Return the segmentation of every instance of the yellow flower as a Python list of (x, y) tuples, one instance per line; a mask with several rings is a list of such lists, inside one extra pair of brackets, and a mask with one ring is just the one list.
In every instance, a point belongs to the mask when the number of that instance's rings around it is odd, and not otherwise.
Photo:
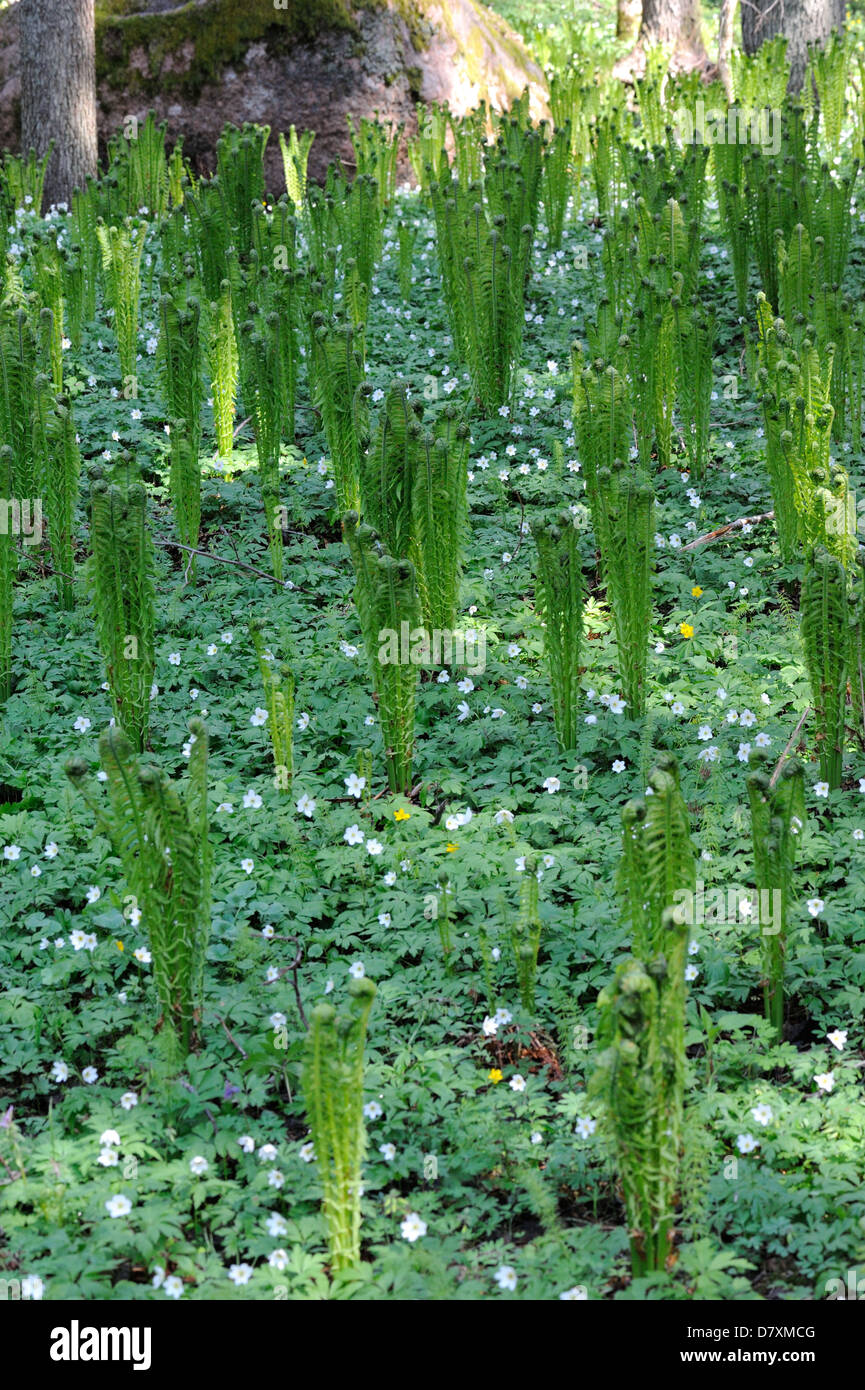
[(394, 817), (397, 822), (401, 822), (410, 818), (410, 814), (401, 807), (394, 812)]
[(488, 1080), (495, 1084), (497, 1084), (503, 1080), (503, 1074), (501, 1070), (497, 1068), (493, 1068), (488, 1074)]
[(679, 629), (682, 636), (686, 638), (691, 638), (694, 634), (694, 626), (684, 622), (679, 625)]
[(456, 852), (458, 846), (454, 843), (448, 843), (446, 846), (446, 852), (451, 853)]
[(703, 590), (699, 585), (692, 587), (691, 592), (693, 596), (698, 598), (703, 595)]
[(125, 949), (123, 941), (116, 940), (116, 946), (119, 951), (123, 951)]

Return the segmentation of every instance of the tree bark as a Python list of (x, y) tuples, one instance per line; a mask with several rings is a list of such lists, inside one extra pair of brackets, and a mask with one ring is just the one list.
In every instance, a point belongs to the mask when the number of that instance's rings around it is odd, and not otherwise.
[(617, 0), (617, 19), (616, 38), (622, 41), (633, 42), (638, 36), (642, 13), (642, 0)]
[(720, 79), (724, 87), (728, 102), (732, 103), (734, 96), (731, 65), (735, 18), (740, 0), (723, 0), (719, 18), (718, 57), (718, 70)]
[(637, 42), (633, 50), (614, 65), (613, 75), (629, 80), (641, 76), (645, 68), (645, 48), (659, 44), (665, 45), (671, 50), (670, 71), (689, 71), (697, 68), (706, 69), (710, 66), (701, 33), (700, 0), (642, 0), (642, 16)]
[(22, 150), (25, 155), (32, 147), (40, 157), (55, 143), (46, 173), (44, 201), (46, 205), (69, 200), (73, 189), (83, 184), (86, 176), (97, 172), (97, 143), (94, 0), (21, 0), (20, 20)]
[(801, 89), (807, 60), (808, 43), (824, 44), (833, 29), (842, 30), (844, 23), (846, 5), (844, 0), (741, 0), (743, 49), (747, 54), (755, 54), (764, 41), (780, 33), (788, 38), (787, 59), (791, 67), (789, 90), (796, 93)]

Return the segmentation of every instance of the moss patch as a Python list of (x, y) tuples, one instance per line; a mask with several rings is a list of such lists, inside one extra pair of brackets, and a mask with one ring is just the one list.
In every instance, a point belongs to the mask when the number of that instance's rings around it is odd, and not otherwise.
[[(310, 40), (326, 29), (359, 33), (348, 0), (287, 0), (286, 8), (275, 8), (273, 0), (212, 0), (204, 7), (190, 2), (168, 12), (146, 14), (129, 12), (133, 0), (99, 0), (96, 11), (96, 53), (97, 81), (135, 93), (150, 95), (170, 90), (194, 101), (206, 84), (217, 80), (223, 68), (242, 59), (252, 42), (265, 42), (271, 53), (286, 51), (297, 40)], [(163, 71), (168, 56), (188, 51), (189, 62)], [(134, 51), (146, 54), (146, 70), (129, 62)]]

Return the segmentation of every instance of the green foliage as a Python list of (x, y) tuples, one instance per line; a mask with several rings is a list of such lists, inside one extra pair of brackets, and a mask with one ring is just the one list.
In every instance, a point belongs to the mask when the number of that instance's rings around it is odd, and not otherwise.
[(351, 141), (355, 157), (355, 170), (357, 175), (365, 175), (376, 181), (380, 216), (383, 220), (395, 197), (397, 177), (397, 161), (404, 123), (386, 125), (377, 118), (361, 117), (357, 127), (349, 113), (347, 117)]
[(666, 1268), (672, 1250), (682, 1145), (685, 1072), (685, 967), (690, 931), (680, 906), (694, 890), (694, 862), (675, 762), (670, 757), (658, 763), (649, 777), (652, 797), (629, 802), (623, 813), (623, 852), (620, 885), (634, 933), (634, 956), (618, 966), (613, 981), (599, 994), (598, 1060), (590, 1091), (604, 1098), (623, 1188), (634, 1276)]
[(521, 1003), (529, 1013), (533, 1013), (535, 1006), (535, 984), (542, 925), (539, 913), (539, 885), (536, 859), (528, 854), (524, 859), (523, 869), (519, 882), (519, 909), (511, 924), (511, 939)]
[(307, 168), (309, 153), (315, 138), (315, 132), (304, 131), (299, 137), (293, 124), (287, 141), (282, 131), (279, 135), (280, 148), (283, 160), (286, 189), (296, 213), (300, 214), (305, 207), (307, 178)]
[(580, 700), (580, 665), (583, 619), (583, 586), (578, 533), (573, 518), (567, 512), (555, 521), (538, 520), (531, 524), (538, 555), (538, 581), (535, 600), (537, 610), (544, 624), (544, 646), (549, 665), (553, 696), (553, 710), (557, 737), (563, 753), (577, 748)]
[(250, 301), (250, 317), (242, 323), (237, 338), (241, 394), (244, 406), (252, 418), (258, 463), (258, 469), (274, 578), (282, 579), (283, 570), (282, 511), (280, 500), (279, 464), (286, 405), (283, 338), (286, 330), (278, 312), (273, 309), (266, 312)]
[(164, 215), (169, 205), (169, 171), (165, 148), (166, 121), (157, 125), (154, 112), (150, 111), (142, 124), (134, 117), (127, 118), (121, 131), (117, 132), (108, 142), (109, 166), (108, 177), (117, 183), (120, 205), (127, 216), (139, 214), (158, 219)]
[(6, 293), (0, 306), (0, 437), (12, 452), (12, 492), (7, 496), (29, 497), (34, 495), (35, 479), (35, 465), (33, 454), (32, 414), (35, 406), (38, 347), (29, 305), (14, 277), (7, 276)]
[(239, 363), (233, 323), (231, 285), (227, 279), (221, 282), (219, 298), (210, 305), (210, 329), (208, 345), (208, 358), (214, 413), (214, 429), (218, 453), (221, 459), (228, 459), (232, 451)]
[(232, 243), (243, 264), (253, 246), (253, 202), (261, 203), (265, 196), (264, 173), (264, 157), (271, 127), (245, 123), (242, 128), (230, 125), (225, 127), (217, 144), (217, 174), (226, 205)]
[(154, 665), (153, 643), (154, 621), (153, 555), (146, 517), (146, 491), (139, 482), (124, 487), (110, 483), (96, 473), (90, 488), (91, 553), (89, 574), (98, 638), (106, 671), (115, 719), (140, 752), (147, 746)]
[(343, 532), (354, 567), (356, 581), (354, 595), (381, 721), (390, 790), (394, 793), (408, 794), (411, 789), (411, 773), (414, 736), (415, 701), (419, 662), (413, 654), (405, 651), (409, 637), (420, 626), (421, 614), (414, 565), (407, 559), (396, 559), (386, 553), (372, 527), (358, 524), (357, 513), (349, 512), (343, 518)]
[(68, 398), (60, 396), (52, 398), (46, 378), (42, 377), (36, 380), (41, 384), (34, 413), (34, 437), (39, 493), (48, 517), (48, 534), (59, 606), (66, 611), (73, 608), (74, 530), (80, 471), (80, 457), (75, 425)]
[(198, 544), (201, 509), (200, 467), (202, 378), (201, 323), (200, 305), (195, 298), (188, 298), (184, 304), (176, 288), (173, 293), (165, 292), (160, 299), (160, 326), (159, 353), (164, 397), (168, 408), (171, 453), (170, 490), (178, 535), (183, 544), (195, 548)]
[(0, 194), (6, 207), (7, 220), (19, 208), (29, 208), (38, 213), (42, 210), (45, 173), (55, 145), (52, 140), (42, 157), (37, 157), (36, 151), (31, 148), (26, 156), (17, 156), (8, 151), (4, 151), (0, 176)]
[(565, 217), (569, 199), (574, 187), (571, 166), (572, 135), (570, 121), (555, 129), (545, 147), (543, 165), (542, 194), (548, 230), (548, 247), (554, 251), (561, 247)]
[(855, 545), (855, 521), (850, 517), (849, 486), (846, 471), (832, 464), (830, 456), (833, 409), (829, 395), (835, 348), (828, 346), (822, 358), (809, 337), (803, 337), (797, 351), (782, 319), (773, 319), (768, 301), (758, 295), (759, 363), (756, 382), (763, 408), (767, 461), (782, 557), (792, 559), (800, 548), (822, 545), (848, 564)]
[(146, 228), (146, 223), (128, 219), (122, 227), (97, 224), (96, 233), (101, 251), (107, 298), (113, 312), (123, 386), (128, 397), (136, 398), (137, 392), (136, 361), (140, 290), (140, 267)]
[(510, 400), (522, 338), (525, 292), (538, 209), (541, 169), (541, 146), (539, 133), (525, 130), (515, 117), (501, 125), (496, 144), (486, 149), (483, 191), (478, 181), (464, 183), (458, 175), (432, 183), (430, 190), (434, 213), (442, 286), (455, 345), (470, 374), (473, 393), (482, 412), (488, 415)]
[(139, 762), (122, 728), (109, 728), (100, 736), (100, 759), (106, 776), (110, 810), (107, 816), (86, 779), (86, 765), (78, 759), (66, 763), (66, 773), (84, 795), (102, 833), (109, 837), (121, 862), (132, 905), (144, 921), (153, 958), (154, 976), (162, 1017), (156, 1027), (164, 1029), (168, 1056), (177, 1066), (199, 1044), (205, 953), (210, 930), (210, 884), (212, 856), (209, 839), (207, 804), (208, 733), (200, 718), (189, 722), (190, 757), (187, 782), (181, 789), (157, 767)]
[(5, 514), (0, 532), (0, 703), (5, 703), (11, 694), (12, 684), (12, 642), (14, 585), (17, 569), (17, 556), (14, 533), (6, 503), (7, 499), (11, 500), (15, 496), (12, 484), (14, 460), (10, 445), (3, 444), (0, 448), (0, 496), (2, 496)]
[(759, 768), (764, 757), (752, 753), (752, 770), (747, 781), (751, 815), (751, 828), (759, 906), (755, 923), (760, 932), (764, 978), (763, 988), (765, 1015), (772, 1025), (777, 1040), (782, 1042), (784, 1019), (784, 974), (789, 916), (793, 892), (792, 884), (796, 855), (805, 821), (804, 768), (795, 758), (784, 762), (776, 781)]
[(291, 668), (284, 664), (277, 669), (275, 656), (265, 647), (261, 633), (263, 624), (255, 618), (248, 627), (255, 651), (265, 695), (269, 730), (275, 766), (274, 785), (281, 790), (290, 790), (294, 771), (293, 734), (295, 684)]
[(841, 786), (845, 732), (845, 710), (849, 655), (847, 584), (845, 571), (841, 561), (821, 547), (807, 559), (800, 600), (801, 635), (817, 729), (816, 739), (822, 779), (834, 790)]
[(333, 465), (337, 506), (341, 510), (356, 508), (359, 503), (360, 448), (356, 418), (363, 411), (365, 372), (361, 338), (354, 327), (325, 323), (323, 315), (317, 314), (313, 316), (310, 365), (313, 399), (321, 414)]
[(376, 991), (375, 984), (367, 977), (350, 980), (348, 1013), (339, 1016), (331, 1005), (320, 1002), (312, 1012), (304, 1059), (303, 1080), (305, 1101), (323, 1193), (323, 1209), (327, 1227), (331, 1265), (334, 1272), (352, 1268), (360, 1261), (361, 1192), (362, 1168), (366, 1145), (363, 1109), (364, 1050), (369, 1016)]

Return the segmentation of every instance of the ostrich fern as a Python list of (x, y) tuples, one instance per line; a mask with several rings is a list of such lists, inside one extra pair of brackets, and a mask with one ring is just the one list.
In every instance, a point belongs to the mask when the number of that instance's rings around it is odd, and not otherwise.
[(160, 301), (160, 324), (159, 357), (163, 394), (171, 420), (170, 449), (170, 490), (177, 532), (182, 543), (194, 548), (198, 545), (201, 508), (200, 466), (202, 381), (201, 376), (201, 316), (198, 301), (190, 297), (184, 306), (179, 303), (177, 294), (164, 293)]
[(140, 289), (140, 266), (147, 224), (128, 220), (122, 227), (97, 225), (96, 231), (101, 251), (107, 298), (114, 313), (114, 327), (117, 341), (123, 387), (130, 397), (137, 397), (136, 361)]
[(843, 762), (846, 694), (850, 654), (848, 626), (849, 620), (846, 573), (840, 561), (821, 547), (808, 558), (801, 590), (800, 607), (801, 634), (817, 727), (817, 740), (821, 777), (833, 789), (840, 787)]
[(89, 572), (97, 634), (106, 670), (114, 715), (118, 724), (125, 729), (139, 751), (147, 747), (150, 700), (154, 666), (153, 645), (154, 623), (153, 550), (146, 522), (146, 495), (143, 486), (137, 482), (124, 489), (96, 476), (90, 487), (91, 554)]
[(329, 1003), (318, 1004), (312, 1012), (303, 1065), (304, 1096), (323, 1193), (323, 1211), (327, 1227), (331, 1265), (334, 1271), (352, 1268), (360, 1262), (361, 1185), (366, 1139), (363, 1115), (364, 1049), (369, 1016), (376, 991), (375, 984), (367, 977), (349, 981), (349, 1011), (340, 1017)]
[(238, 340), (241, 390), (244, 406), (252, 417), (258, 463), (258, 470), (273, 572), (276, 579), (281, 580), (283, 571), (283, 551), (280, 498), (279, 464), (285, 407), (283, 368), (282, 325), (277, 311), (265, 313), (250, 305), (256, 312), (242, 325)]
[(393, 558), (384, 551), (373, 528), (358, 524), (357, 513), (349, 512), (343, 517), (343, 531), (355, 571), (356, 581), (354, 596), (378, 705), (391, 793), (408, 795), (411, 789), (411, 772), (414, 735), (414, 717), (418, 667), (413, 661), (403, 661), (403, 633), (410, 634), (420, 626), (421, 614), (414, 567), (409, 560)]
[(311, 369), (313, 400), (321, 414), (333, 465), (337, 506), (341, 510), (356, 509), (359, 503), (360, 443), (356, 421), (361, 408), (365, 371), (363, 356), (357, 345), (357, 331), (350, 326), (327, 325), (318, 314), (313, 322)]
[(604, 1098), (624, 1194), (634, 1276), (667, 1268), (672, 1251), (682, 1148), (685, 1072), (685, 976), (689, 931), (682, 902), (693, 897), (696, 867), (674, 759), (664, 755), (648, 777), (653, 796), (628, 803), (623, 813), (623, 854), (618, 879), (633, 933), (633, 957), (619, 966), (613, 980), (599, 995), (598, 1045), (602, 1049), (589, 1091)]
[(538, 583), (536, 589), (536, 606), (544, 624), (544, 646), (550, 669), (555, 727), (559, 745), (564, 753), (577, 748), (580, 692), (580, 662), (583, 614), (583, 588), (578, 533), (567, 511), (557, 522), (534, 522), (532, 530), (538, 554)]
[(80, 473), (80, 457), (74, 422), (68, 399), (61, 396), (52, 399), (46, 377), (41, 377), (33, 419), (35, 452), (39, 490), (48, 518), (48, 533), (59, 605), (63, 610), (71, 610), (74, 604), (73, 589), (74, 552), (73, 541), (74, 525)]
[(759, 906), (757, 918), (761, 939), (765, 1017), (771, 1022), (777, 1042), (783, 1041), (784, 1005), (784, 973), (787, 927), (798, 838), (805, 822), (804, 768), (795, 758), (785, 762), (775, 785), (760, 765), (765, 755), (751, 754), (752, 769), (747, 780), (751, 816), (751, 828)]
[(104, 812), (95, 788), (89, 785), (84, 760), (73, 760), (66, 765), (67, 774), (93, 810), (98, 827), (112, 843), (121, 862), (128, 889), (141, 913), (153, 960), (153, 973), (161, 1014), (157, 1029), (162, 1030), (170, 1062), (177, 1066), (199, 1045), (205, 954), (210, 928), (210, 885), (212, 853), (209, 841), (207, 806), (207, 731), (200, 718), (189, 722), (190, 757), (186, 784), (180, 787), (157, 767), (139, 762), (122, 728), (109, 728), (100, 737), (100, 759), (107, 778), (109, 813)]
[(233, 438), (239, 364), (232, 312), (231, 282), (226, 279), (221, 282), (219, 298), (210, 305), (210, 325), (207, 352), (213, 402), (214, 426), (219, 457), (224, 460), (229, 459), (233, 449)]
[(275, 765), (274, 784), (280, 790), (290, 790), (294, 769), (293, 749), (294, 681), (293, 673), (287, 665), (282, 665), (278, 670), (274, 668), (274, 661), (265, 649), (261, 634), (262, 622), (255, 618), (248, 627), (256, 655), (268, 710), (268, 726)]
[[(16, 540), (7, 512), (0, 534), (0, 704), (5, 704), (12, 691), (12, 637), (14, 584), (17, 571), (17, 557)], [(13, 452), (9, 445), (3, 444), (0, 448), (0, 492), (4, 500), (14, 498), (12, 481), (14, 468)]]
[(279, 140), (287, 192), (297, 214), (302, 214), (305, 208), (307, 179), (307, 168), (309, 153), (315, 138), (314, 132), (304, 131), (299, 137), (293, 124), (289, 131), (288, 141), (280, 131)]

